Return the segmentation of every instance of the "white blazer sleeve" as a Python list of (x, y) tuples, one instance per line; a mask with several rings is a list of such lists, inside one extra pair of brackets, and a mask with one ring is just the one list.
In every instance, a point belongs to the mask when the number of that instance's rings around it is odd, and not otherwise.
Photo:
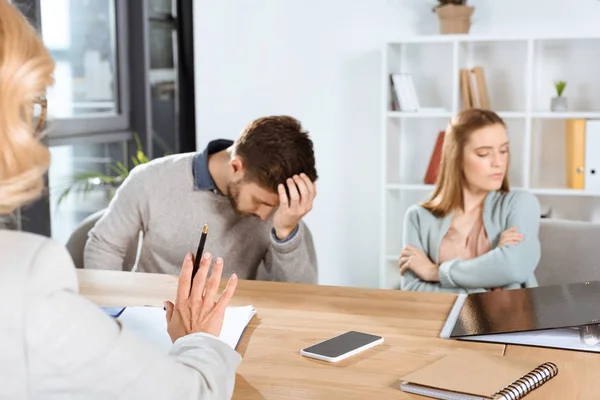
[(30, 380), (30, 392), (33, 398), (55, 399), (60, 398), (104, 399), (108, 398), (139, 399), (229, 399), (233, 393), (236, 370), (241, 360), (240, 355), (220, 340), (204, 334), (189, 335), (177, 341), (168, 356), (137, 338), (133, 333), (121, 328), (119, 324), (93, 303), (78, 295), (75, 271), (69, 255), (63, 247), (49, 240), (37, 253), (32, 266), (26, 290), (26, 355), (28, 360)]

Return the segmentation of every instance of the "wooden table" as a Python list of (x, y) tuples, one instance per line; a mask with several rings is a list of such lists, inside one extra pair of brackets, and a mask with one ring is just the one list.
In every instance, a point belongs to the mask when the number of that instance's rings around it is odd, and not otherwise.
[[(438, 334), (455, 299), (453, 295), (251, 281), (240, 281), (231, 305), (253, 305), (257, 312), (241, 339), (237, 349), (244, 359), (238, 370), (234, 399), (387, 399), (423, 399), (418, 396), (407, 394), (398, 389), (399, 377), (424, 366), (460, 347), (474, 349), (500, 355), (528, 356), (555, 361), (561, 368), (559, 376), (530, 395), (526, 399), (568, 399), (593, 397), (574, 397), (574, 393), (587, 394), (600, 392), (593, 375), (598, 368), (585, 372), (584, 364), (599, 367), (600, 358), (596, 355), (546, 349), (438, 339)], [(177, 277), (165, 275), (104, 271), (78, 270), (81, 293), (99, 305), (108, 306), (162, 305), (163, 300), (174, 300)], [(348, 330), (358, 330), (383, 336), (386, 342), (358, 355), (334, 364), (306, 358), (299, 354), (301, 348), (344, 332)]]

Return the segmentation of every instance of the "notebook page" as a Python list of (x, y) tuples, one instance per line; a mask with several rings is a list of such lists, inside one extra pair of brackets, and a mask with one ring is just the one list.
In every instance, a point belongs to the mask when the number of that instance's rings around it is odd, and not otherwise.
[[(165, 312), (162, 307), (145, 307), (127, 307), (118, 318), (122, 325), (127, 329), (134, 332), (140, 337), (152, 343), (163, 351), (168, 352), (172, 345), (171, 340), (167, 332), (167, 325), (165, 316)], [(250, 305), (241, 307), (229, 307), (226, 309), (223, 327), (219, 339), (225, 342), (231, 347), (235, 349), (240, 339), (243, 332), (255, 313), (254, 308)]]
[(533, 361), (487, 354), (471, 350), (457, 349), (448, 355), (402, 378), (402, 380), (412, 383), (455, 392), (490, 398), (495, 393), (536, 368), (540, 363)]

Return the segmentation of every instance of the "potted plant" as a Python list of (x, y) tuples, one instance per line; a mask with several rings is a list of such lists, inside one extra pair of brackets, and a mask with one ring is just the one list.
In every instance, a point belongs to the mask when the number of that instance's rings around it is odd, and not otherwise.
[[(62, 190), (57, 201), (57, 206), (61, 204), (71, 193), (78, 192), (85, 195), (93, 190), (104, 190), (107, 194), (109, 202), (112, 198), (116, 190), (129, 174), (130, 172), (122, 162), (116, 162), (108, 165), (108, 168), (114, 172), (114, 175), (110, 175), (96, 171), (85, 171), (75, 174), (70, 182)], [(134, 137), (136, 144), (136, 155), (132, 157), (133, 167), (150, 161), (145, 154), (138, 135), (134, 133)]]
[(565, 81), (557, 81), (554, 83), (557, 95), (551, 99), (551, 111), (567, 111), (568, 107), (567, 98), (562, 95), (564, 91), (567, 84)]
[(474, 7), (466, 5), (467, 0), (436, 0), (439, 4), (432, 9), (438, 16), (440, 24), (440, 32), (443, 34), (464, 34), (469, 32), (471, 23), (471, 17), (474, 11)]

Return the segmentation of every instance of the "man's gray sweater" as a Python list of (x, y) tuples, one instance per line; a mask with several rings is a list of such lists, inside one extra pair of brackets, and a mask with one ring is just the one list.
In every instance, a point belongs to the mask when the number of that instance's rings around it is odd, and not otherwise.
[(224, 259), (224, 277), (236, 272), (240, 279), (263, 279), (292, 282), (317, 283), (317, 263), (311, 235), (306, 225), (301, 222), (295, 234), (287, 240), (279, 241), (272, 234), (272, 218), (263, 221), (256, 217), (241, 217), (236, 214), (228, 198), (210, 190), (195, 190), (193, 168), (194, 152), (164, 157), (136, 167), (118, 189), (105, 214), (90, 232), (85, 249), (85, 268), (113, 270), (130, 269), (131, 265), (123, 265), (127, 248), (138, 239), (139, 232), (143, 231), (143, 244), (137, 271), (144, 272), (178, 274), (186, 253), (191, 252), (195, 254), (204, 224), (209, 223), (209, 231), (204, 250)]

